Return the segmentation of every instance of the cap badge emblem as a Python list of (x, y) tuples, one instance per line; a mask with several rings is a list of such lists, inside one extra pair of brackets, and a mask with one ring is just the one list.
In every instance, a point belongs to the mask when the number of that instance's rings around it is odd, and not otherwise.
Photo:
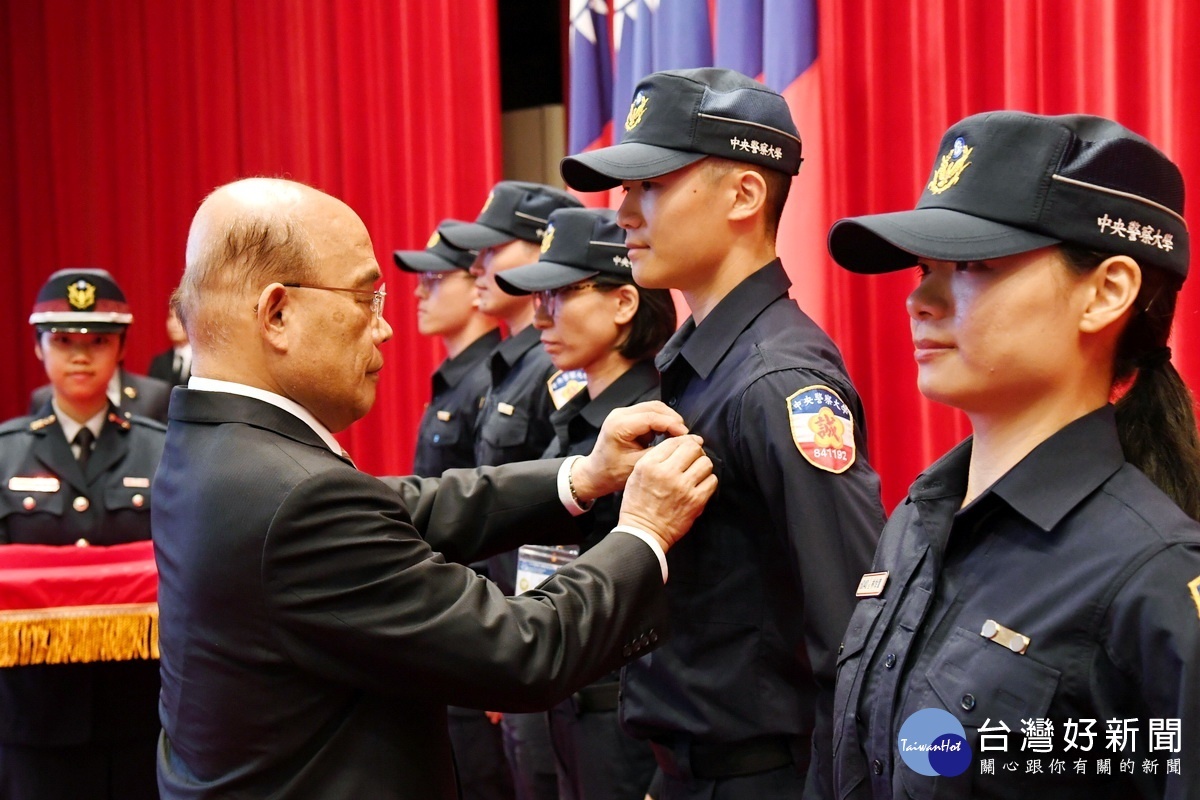
[(546, 228), (542, 237), (540, 248), (540, 252), (544, 254), (549, 250), (552, 244), (555, 230), (553, 224), (551, 224)]
[(71, 306), (79, 310), (86, 310), (95, 304), (95, 297), (96, 287), (93, 285), (81, 279), (73, 284), (69, 284), (67, 288), (68, 292), (68, 300)]
[(959, 180), (964, 170), (972, 163), (969, 159), (974, 148), (965, 146), (964, 137), (958, 137), (949, 153), (944, 154), (928, 186), (931, 193), (936, 195), (942, 193), (956, 184)]
[(440, 234), (435, 230), (428, 240), (426, 244), (426, 249), (430, 249), (434, 247), (439, 243), (440, 239)]
[(649, 98), (644, 92), (638, 92), (633, 100), (624, 125), (626, 131), (632, 131), (640, 124), (642, 120), (647, 107)]
[(494, 192), (489, 192), (486, 199), (484, 204), (480, 212), (481, 214), (486, 211), (491, 204), (494, 198)]

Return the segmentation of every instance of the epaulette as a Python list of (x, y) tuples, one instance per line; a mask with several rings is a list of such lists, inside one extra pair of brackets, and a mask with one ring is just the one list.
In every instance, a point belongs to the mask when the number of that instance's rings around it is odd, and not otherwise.
[[(166, 424), (155, 419), (135, 414), (131, 412), (119, 412), (119, 424), (127, 430), (132, 426), (136, 426), (166, 432)], [(110, 413), (110, 420), (115, 422), (118, 420), (111, 420), (116, 414)]]
[(40, 419), (29, 416), (16, 417), (7, 421), (0, 425), (0, 435), (4, 435), (19, 432), (37, 431), (52, 423), (55, 419), (54, 414)]

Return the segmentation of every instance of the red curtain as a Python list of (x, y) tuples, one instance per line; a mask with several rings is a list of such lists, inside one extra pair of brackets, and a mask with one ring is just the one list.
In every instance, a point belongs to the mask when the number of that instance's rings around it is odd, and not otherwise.
[[(957, 119), (980, 111), (1008, 108), (1051, 114), (1090, 113), (1113, 118), (1157, 143), (1182, 169), (1191, 194), (1186, 215), (1194, 238), (1193, 253), (1200, 251), (1200, 52), (1200, 5), (1190, 0), (923, 0), (917, 4), (884, 0), (828, 0), (820, 3), (820, 55), (825, 106), (822, 153), (806, 149), (806, 159), (821, 159), (826, 171), (827, 223), (843, 216), (911, 208), (930, 169), (942, 131)], [(917, 391), (904, 299), (916, 281), (911, 273), (869, 278), (850, 274), (827, 262), (830, 277), (823, 297), (801, 297), (801, 303), (823, 306), (830, 333), (842, 348), (865, 401), (871, 437), (871, 457), (883, 478), (887, 506), (902, 499), (912, 478), (969, 431), (962, 415), (924, 400)], [(1200, 280), (1193, 255), (1193, 270), (1178, 310), (1173, 341), (1174, 361), (1194, 391), (1200, 388)]]
[(422, 247), (434, 225), (445, 216), (473, 217), (489, 187), (500, 177), (498, 42), (495, 5), (487, 0), (88, 0), (1, 0), (0, 7), (0, 267), (6, 279), (0, 297), (0, 333), (4, 339), (0, 420), (25, 413), (30, 389), (45, 381), (27, 321), (35, 294), (50, 272), (65, 266), (101, 266), (113, 272), (129, 296), (137, 318), (128, 338), (127, 365), (144, 372), (152, 355), (168, 346), (164, 331), (166, 301), (181, 273), (188, 224), (200, 200), (216, 186), (246, 175), (284, 176), (306, 182), (342, 198), (363, 216), (388, 283), (387, 315), (395, 331), (374, 412), (342, 437), (361, 468), (376, 472), (407, 472), (430, 374), (442, 356), (439, 344), (415, 335), (413, 279), (393, 268), (391, 250)]

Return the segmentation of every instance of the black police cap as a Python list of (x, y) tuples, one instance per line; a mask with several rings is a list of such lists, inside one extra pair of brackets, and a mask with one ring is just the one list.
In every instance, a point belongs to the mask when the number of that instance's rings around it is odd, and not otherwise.
[(564, 158), (559, 169), (568, 186), (581, 191), (598, 191), (613, 188), (623, 181), (659, 177), (710, 156), (746, 162), (791, 175), (797, 175), (801, 161), (801, 140), (784, 97), (737, 71), (715, 68), (655, 72), (643, 79), (636, 88), (634, 98), (624, 124), (625, 133), (620, 144)]
[(616, 224), (614, 211), (604, 209), (580, 209), (560, 209), (552, 214), (537, 262), (507, 270), (496, 275), (497, 284), (508, 294), (519, 295), (564, 287), (602, 274), (633, 284), (630, 260), (623, 230)]
[(478, 251), (459, 248), (453, 245), (440, 234), (442, 226), (451, 228), (465, 224), (451, 220), (444, 220), (430, 237), (424, 250), (415, 251), (407, 250), (397, 250), (392, 254), (396, 266), (403, 271), (418, 273), (438, 273), (449, 272), (459, 269), (465, 270), (471, 268)]
[(134, 319), (124, 293), (109, 272), (94, 268), (71, 268), (57, 271), (50, 276), (39, 292), (29, 320), (39, 333), (52, 332), (104, 333), (123, 331)]
[(1184, 183), (1179, 169), (1147, 140), (1111, 120), (1087, 115), (1044, 116), (1020, 112), (1002, 111), (973, 115), (953, 125), (942, 138), (930, 177), (914, 210), (843, 219), (834, 224), (827, 239), (830, 253), (841, 266), (859, 273), (882, 273), (913, 266), (919, 258), (958, 262), (1003, 257), (1062, 243), (1073, 243), (1096, 251), (1128, 255), (1141, 263), (1187, 277), (1190, 242), (1184, 217)]
[(535, 243), (540, 242), (553, 211), (562, 208), (581, 207), (579, 200), (569, 193), (543, 184), (514, 181), (502, 181), (493, 187), (474, 223), (461, 223), (453, 227), (441, 226), (438, 231), (452, 244), (460, 248), (480, 250), (519, 239)]

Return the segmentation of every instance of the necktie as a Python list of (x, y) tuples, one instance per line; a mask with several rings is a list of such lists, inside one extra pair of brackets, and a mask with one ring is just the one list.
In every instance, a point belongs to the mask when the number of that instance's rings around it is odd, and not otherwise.
[(81, 469), (85, 471), (88, 463), (93, 445), (95, 441), (95, 436), (90, 429), (85, 426), (80, 429), (74, 438), (73, 443), (78, 446), (80, 449), (77, 459)]

